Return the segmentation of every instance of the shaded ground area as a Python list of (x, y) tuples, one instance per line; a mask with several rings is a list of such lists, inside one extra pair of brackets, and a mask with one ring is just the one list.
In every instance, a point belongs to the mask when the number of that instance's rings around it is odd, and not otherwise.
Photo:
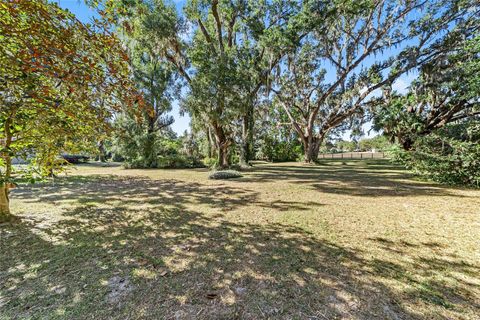
[(278, 164), (259, 164), (243, 178), (226, 181), (208, 181), (206, 170), (125, 170), (117, 166), (82, 165), (67, 175), (47, 184), (19, 187), (12, 196), (12, 208), (21, 218), (21, 223), (0, 226), (0, 319), (50, 318), (67, 319), (478, 319), (480, 309), (480, 191), (452, 188), (416, 181), (405, 172), (381, 160), (366, 161), (326, 161), (316, 167), (292, 163)]

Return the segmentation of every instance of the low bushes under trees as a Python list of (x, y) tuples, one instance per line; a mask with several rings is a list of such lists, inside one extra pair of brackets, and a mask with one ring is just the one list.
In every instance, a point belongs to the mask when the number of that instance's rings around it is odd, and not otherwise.
[(395, 148), (392, 152), (394, 160), (398, 161), (416, 173), (435, 181), (450, 184), (467, 185), (475, 187), (480, 187), (480, 121), (472, 121), (465, 123), (448, 125), (432, 134), (420, 138), (416, 140), (412, 151), (406, 151), (399, 147)]

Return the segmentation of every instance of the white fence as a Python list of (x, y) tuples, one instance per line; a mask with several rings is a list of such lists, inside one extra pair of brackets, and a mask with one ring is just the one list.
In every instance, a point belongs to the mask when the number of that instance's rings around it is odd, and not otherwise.
[(343, 153), (337, 153), (319, 154), (318, 158), (321, 159), (381, 159), (386, 157), (385, 152), (347, 152)]

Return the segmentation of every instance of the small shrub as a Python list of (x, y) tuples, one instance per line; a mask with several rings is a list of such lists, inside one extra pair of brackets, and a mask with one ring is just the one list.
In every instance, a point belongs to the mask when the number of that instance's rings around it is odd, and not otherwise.
[(477, 121), (472, 123), (450, 125), (427, 136), (417, 138), (413, 151), (405, 151), (398, 146), (390, 149), (390, 155), (393, 160), (402, 164), (415, 173), (432, 180), (447, 184), (480, 187), (480, 125)]
[(164, 155), (158, 156), (157, 161), (157, 168), (183, 168), (188, 167), (188, 162), (186, 158), (184, 156), (175, 154), (170, 154), (168, 155)]
[(239, 172), (234, 170), (222, 170), (220, 171), (216, 171), (212, 173), (209, 175), (209, 179), (227, 179), (243, 177), (241, 176), (243, 175)]
[(196, 168), (204, 166), (202, 162), (195, 158), (179, 154), (169, 154), (171, 155), (158, 156), (157, 164), (157, 168)]

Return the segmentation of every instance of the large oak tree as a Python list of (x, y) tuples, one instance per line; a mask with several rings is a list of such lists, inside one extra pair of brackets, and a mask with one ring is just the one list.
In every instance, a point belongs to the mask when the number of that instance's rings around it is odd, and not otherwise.
[[(307, 1), (304, 7), (307, 17), (305, 27), (312, 30), (304, 39), (301, 47), (285, 61), (279, 83), (275, 89), (277, 96), (288, 115), (292, 125), (299, 134), (305, 149), (305, 162), (316, 161), (320, 145), (329, 132), (355, 115), (361, 116), (379, 101), (375, 101), (380, 89), (390, 85), (402, 75), (431, 61), (449, 49), (444, 44), (454, 45), (459, 33), (466, 34), (475, 32), (476, 28), (475, 18), (478, 13), (478, 3), (471, 1), (443, 0), (439, 1), (419, 0), (397, 1), (377, 0), (373, 1), (348, 1), (326, 2), (321, 5), (316, 1)], [(302, 58), (308, 48), (308, 60)]]
[(296, 30), (291, 28), (288, 21), (300, 8), (296, 1), (264, 1), (254, 2), (242, 0), (232, 1), (221, 0), (201, 1), (193, 0), (186, 3), (183, 16), (178, 15), (172, 7), (159, 0), (147, 0), (130, 3), (111, 0), (105, 5), (118, 24), (128, 32), (138, 32), (151, 42), (160, 57), (172, 64), (185, 80), (187, 91), (182, 102), (182, 107), (196, 119), (204, 122), (205, 131), (213, 134), (219, 165), (223, 167), (230, 165), (229, 151), (235, 142), (235, 137), (239, 137), (242, 163), (247, 163), (251, 154), (254, 108), (258, 101), (258, 97), (268, 82), (269, 76), (283, 54), (295, 42)]

